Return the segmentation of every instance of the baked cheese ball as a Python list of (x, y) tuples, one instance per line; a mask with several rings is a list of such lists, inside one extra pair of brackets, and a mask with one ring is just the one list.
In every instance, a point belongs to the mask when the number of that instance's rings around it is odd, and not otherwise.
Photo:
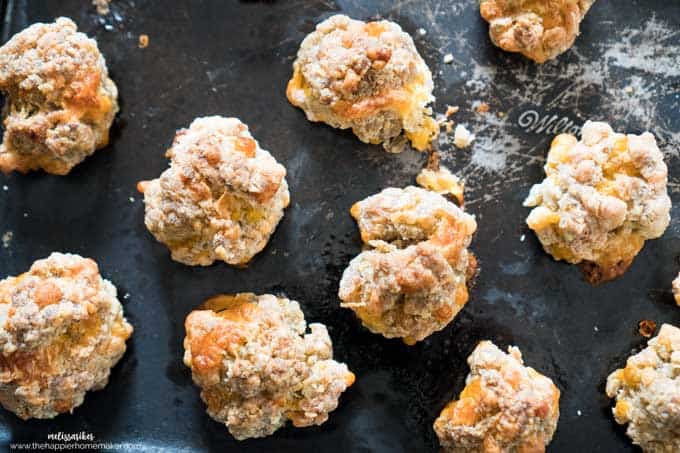
[(365, 327), (388, 338), (402, 338), (405, 343), (411, 345), (442, 329), (451, 322), (468, 300), (467, 281), (474, 275), (476, 264), (474, 257), (467, 249), (477, 226), (474, 218), (440, 195), (421, 188), (411, 186), (404, 189), (390, 188), (357, 203), (351, 209), (351, 213), (358, 223), (362, 240), (368, 248), (350, 262), (341, 279), (339, 290), (341, 306), (353, 310)]
[(26, 273), (0, 281), (0, 404), (23, 419), (36, 418), (52, 418), (61, 413), (70, 412), (83, 403), (86, 391), (103, 389), (107, 384), (111, 368), (119, 361), (126, 349), (126, 341), (134, 330), (126, 320), (114, 286), (100, 276), (97, 264), (93, 260), (70, 254), (52, 253), (48, 258), (36, 261)]
[(489, 33), (492, 42), (503, 50), (511, 52), (518, 52), (538, 63), (543, 63), (558, 56), (570, 48), (579, 34), (580, 24), (595, 0), (480, 0), (480, 15), (490, 24)]
[(171, 160), (170, 167), (156, 180), (139, 182), (138, 189), (144, 194), (146, 226), (156, 239), (168, 247), (174, 260), (189, 265), (210, 265), (217, 259), (233, 265), (245, 265), (252, 257), (263, 249), (281, 219), (290, 199), (286, 177), (286, 169), (273, 158), (268, 151), (262, 149), (249, 132), (247, 126), (237, 119), (214, 116), (195, 119), (188, 129), (178, 130), (172, 146), (165, 155)]
[(658, 336), (649, 341), (647, 347), (640, 352), (628, 358), (625, 368), (616, 370), (607, 378), (606, 394), (617, 401), (613, 411), (616, 422), (620, 424), (628, 424), (627, 431), (628, 436), (647, 453), (672, 453), (680, 451), (680, 329), (665, 323), (660, 330)]
[(508, 347), (508, 354), (504, 353), (490, 341), (481, 341), (469, 357), (468, 362), (471, 370), (466, 379), (466, 385), (458, 399), (449, 403), (434, 423), (434, 428), (444, 452), (455, 453), (512, 453), (543, 452), (552, 439), (558, 422), (560, 391), (551, 380), (530, 367), (524, 366), (521, 353), (517, 347)]
[(0, 150), (0, 170), (6, 173), (16, 170), (22, 172), (41, 169), (51, 174), (64, 175), (96, 150), (107, 145), (109, 138), (109, 129), (118, 110), (117, 87), (109, 77), (105, 61), (94, 40), (77, 31), (76, 23), (67, 18), (59, 18), (53, 23), (32, 25), (14, 36), (0, 49), (0, 90), (5, 94), (5, 106), (3, 112), (4, 137)]
[(430, 148), (430, 142), (438, 135), (439, 127), (432, 117), (428, 104), (434, 101), (432, 74), (419, 54), (411, 37), (396, 24), (390, 21), (362, 22), (343, 15), (335, 15), (317, 25), (316, 30), (303, 40), (293, 67), (293, 75), (287, 86), (287, 96), (292, 105), (303, 108), (309, 121), (320, 121), (340, 129), (351, 128), (356, 136), (365, 143), (383, 144), (387, 151), (400, 152), (408, 139), (415, 149), (422, 151)]
[(647, 240), (661, 236), (669, 224), (671, 203), (667, 191), (667, 168), (653, 135), (647, 132), (641, 135), (615, 133), (606, 123), (588, 121), (583, 127), (581, 141), (568, 134), (559, 135), (552, 142), (545, 167), (546, 179), (532, 188), (523, 205), (533, 208), (527, 219), (528, 226), (535, 231), (545, 250), (557, 260), (564, 260), (570, 263), (580, 263), (589, 281), (595, 283), (610, 280), (623, 274)]
[(672, 285), (672, 290), (673, 294), (676, 304), (680, 306), (680, 272), (677, 277), (673, 280)]
[(206, 404), (208, 413), (215, 420), (226, 425), (230, 433), (238, 440), (269, 436), (290, 421), (297, 427), (320, 425), (327, 420), (330, 412), (336, 409), (340, 395), (353, 383), (355, 378), (346, 365), (333, 360), (332, 343), (324, 324), (313, 323), (309, 325), (310, 331), (306, 333), (307, 325), (297, 302), (269, 295), (242, 294), (218, 296), (207, 301), (202, 308), (189, 314), (185, 323), (186, 330), (184, 363), (191, 369), (194, 382), (201, 388), (201, 397)]

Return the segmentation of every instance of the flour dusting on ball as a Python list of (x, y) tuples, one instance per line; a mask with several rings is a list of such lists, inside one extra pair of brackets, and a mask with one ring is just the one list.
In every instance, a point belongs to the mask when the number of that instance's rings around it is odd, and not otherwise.
[(111, 369), (126, 351), (126, 341), (132, 334), (133, 328), (126, 320), (114, 286), (100, 276), (97, 264), (93, 260), (70, 254), (52, 253), (48, 258), (36, 261), (26, 273), (0, 281), (0, 404), (23, 419), (36, 418), (52, 418), (61, 413), (70, 412), (83, 403), (86, 391), (103, 389), (107, 384)]
[(350, 262), (341, 279), (339, 291), (342, 306), (353, 310), (367, 328), (388, 338), (402, 338), (405, 343), (414, 344), (448, 325), (468, 300), (467, 282), (475, 272), (476, 262), (468, 247), (477, 226), (474, 218), (439, 194), (420, 188), (411, 186), (404, 189), (390, 188), (357, 203), (351, 209), (352, 216), (357, 220), (366, 249)]
[(428, 104), (434, 101), (432, 74), (417, 50), (411, 37), (396, 24), (389, 21), (362, 22), (343, 15), (335, 15), (318, 24), (315, 31), (306, 37), (302, 43), (293, 66), (294, 72), (287, 88), (287, 97), (292, 104), (303, 109), (310, 121), (320, 121), (337, 128), (346, 129), (350, 128), (359, 139), (366, 143), (383, 144), (387, 151), (400, 152), (408, 140), (416, 150), (427, 150), (439, 131)]
[(118, 110), (117, 87), (109, 77), (106, 63), (94, 40), (79, 32), (74, 22), (63, 17), (50, 24), (34, 24), (14, 36), (0, 48), (0, 89), (6, 97), (3, 113), (4, 136), (0, 151), (0, 171), (7, 172), (15, 171), (25, 172), (41, 169), (49, 173), (64, 175), (96, 150), (107, 145), (109, 140), (109, 129)]
[(580, 263), (588, 280), (594, 283), (610, 280), (624, 273), (647, 240), (661, 237), (669, 223), (671, 202), (667, 192), (667, 168), (653, 135), (647, 132), (640, 135), (615, 133), (606, 123), (588, 121), (583, 127), (581, 141), (569, 134), (558, 135), (552, 142), (545, 167), (546, 179), (532, 188), (523, 205), (533, 208), (526, 221), (528, 225), (537, 235), (545, 250), (557, 260), (564, 260), (570, 263)]
[(580, 31), (580, 25), (595, 0), (481, 0), (480, 5), (480, 14), (489, 24), (489, 34), (493, 43), (504, 50), (511, 52), (518, 52), (538, 63), (543, 63), (558, 56), (568, 50), (574, 43)]
[(188, 129), (178, 131), (172, 146), (165, 155), (171, 160), (170, 166), (158, 179), (138, 183), (138, 189), (144, 193), (146, 226), (156, 239), (169, 247), (174, 260), (189, 265), (210, 265), (217, 259), (233, 265), (245, 265), (264, 248), (273, 233), (290, 201), (285, 168), (274, 159), (268, 151), (262, 149), (249, 132), (248, 127), (237, 119), (213, 116), (195, 119)]
[(507, 355), (490, 341), (481, 341), (467, 360), (471, 370), (466, 379), (466, 385), (457, 399), (448, 404), (434, 423), (434, 429), (445, 453), (504, 453), (544, 452), (556, 429), (559, 416), (559, 405), (560, 391), (551, 380), (530, 367), (525, 366), (519, 348), (509, 347)]
[(680, 329), (669, 324), (664, 324), (656, 337), (649, 341), (647, 347), (638, 353), (629, 357), (624, 368), (614, 371), (607, 379), (606, 392), (609, 397), (615, 399), (613, 414), (617, 424), (628, 424), (626, 432), (635, 445), (640, 446), (645, 453), (670, 453), (680, 451)]
[(215, 420), (225, 424), (232, 435), (239, 440), (270, 435), (290, 421), (298, 428), (323, 424), (337, 407), (340, 396), (356, 379), (346, 365), (333, 360), (332, 344), (325, 325), (317, 323), (307, 325), (298, 303), (281, 297), (243, 293), (235, 295), (222, 295), (208, 300), (201, 309), (193, 311), (185, 320), (186, 329), (184, 363), (191, 368), (193, 380), (201, 389), (201, 397), (206, 404), (208, 413)]

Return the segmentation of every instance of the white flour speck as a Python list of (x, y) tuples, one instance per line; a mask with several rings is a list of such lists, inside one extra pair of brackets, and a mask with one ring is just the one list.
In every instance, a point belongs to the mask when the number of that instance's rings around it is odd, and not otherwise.
[(130, 198), (129, 196), (129, 199), (130, 203), (134, 203), (135, 202), (135, 198), (131, 196)]
[(444, 56), (443, 61), (446, 64), (451, 64), (454, 60), (453, 55), (450, 53), (449, 53)]
[(8, 248), (10, 245), (13, 238), (13, 233), (12, 231), (8, 231), (3, 234), (2, 238), (2, 242), (3, 248)]
[(616, 40), (604, 53), (604, 57), (614, 65), (625, 68), (640, 70), (649, 73), (669, 77), (675, 77), (680, 76), (680, 54), (676, 46), (669, 45), (669, 41), (680, 35), (680, 31), (677, 27), (673, 28), (653, 17), (640, 29), (628, 29), (623, 31), (620, 38)]
[(2, 187), (3, 191), (8, 191), (9, 189), (9, 187), (7, 185), (3, 185)]

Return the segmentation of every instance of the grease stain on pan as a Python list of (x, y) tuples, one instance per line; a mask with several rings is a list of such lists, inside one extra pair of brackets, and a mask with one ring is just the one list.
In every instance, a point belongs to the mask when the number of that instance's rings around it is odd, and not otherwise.
[(531, 268), (529, 262), (525, 261), (515, 261), (517, 262), (505, 263), (499, 263), (501, 270), (504, 274), (512, 275), (517, 276), (525, 275), (530, 272)]
[(521, 302), (522, 298), (518, 294), (514, 294), (509, 292), (499, 290), (498, 288), (492, 287), (486, 293), (483, 297), (488, 302), (493, 305), (497, 304), (499, 302), (508, 302), (514, 304)]
[(494, 286), (488, 289), (482, 297), (489, 305), (494, 306), (498, 309), (507, 309), (511, 310), (513, 316), (526, 322), (533, 322), (545, 319), (548, 313), (547, 309), (547, 305), (542, 297), (535, 298), (531, 300), (527, 300), (527, 298), (519, 294), (502, 290)]

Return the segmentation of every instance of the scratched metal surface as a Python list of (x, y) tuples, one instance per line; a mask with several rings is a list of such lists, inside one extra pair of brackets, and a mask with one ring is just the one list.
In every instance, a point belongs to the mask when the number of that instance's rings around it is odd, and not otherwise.
[[(527, 363), (553, 378), (562, 391), (560, 422), (549, 451), (633, 451), (622, 429), (614, 424), (603, 389), (606, 376), (646, 341), (635, 330), (639, 319), (680, 324), (680, 310), (673, 304), (669, 284), (679, 268), (680, 243), (676, 208), (672, 225), (661, 239), (649, 242), (623, 278), (595, 289), (583, 281), (577, 268), (550, 260), (522, 222), (528, 212), (520, 205), (530, 186), (541, 179), (543, 157), (556, 124), (565, 129), (588, 118), (604, 119), (629, 132), (655, 131), (670, 166), (672, 199), (677, 203), (680, 69), (680, 3), (662, 0), (598, 1), (583, 24), (583, 31), (573, 51), (542, 67), (495, 49), (487, 39), (487, 27), (478, 16), (476, 1), (223, 1), (113, 0), (112, 14), (100, 20), (87, 0), (19, 0), (3, 2), (2, 40), (31, 23), (70, 15), (89, 36), (96, 36), (120, 91), (122, 110), (114, 126), (111, 144), (62, 178), (40, 174), (0, 176), (0, 232), (13, 231), (13, 239), (0, 249), (0, 276), (18, 274), (55, 249), (96, 258), (105, 276), (116, 284), (135, 333), (105, 390), (89, 393), (83, 406), (54, 420), (22, 422), (6, 411), (0, 411), (0, 445), (21, 441), (45, 441), (48, 433), (90, 432), (100, 441), (135, 443), (144, 449), (258, 452), (403, 452), (438, 451), (432, 424), (442, 407), (461, 390), (468, 369), (465, 360), (478, 340), (491, 339), (501, 346), (519, 345)], [(425, 157), (409, 150), (396, 156), (357, 141), (351, 134), (311, 123), (285, 101), (284, 90), (298, 44), (317, 22), (339, 11), (363, 20), (380, 16), (394, 20), (415, 37), (415, 43), (434, 72), (438, 113), (448, 104), (462, 106), (455, 119), (469, 125), (479, 137), (471, 150), (456, 151), (444, 140), (440, 144), (446, 162), (467, 180), (468, 209), (477, 216), (480, 226), (472, 247), (482, 266), (468, 305), (449, 327), (412, 347), (368, 333), (349, 311), (338, 308), (336, 290), (343, 268), (361, 248), (357, 230), (347, 211), (352, 203), (385, 187), (411, 184)], [(337, 359), (347, 362), (358, 378), (324, 426), (304, 429), (283, 428), (270, 438), (236, 443), (223, 426), (209, 419), (182, 359), (183, 317), (204, 299), (218, 292), (283, 293), (301, 302), (308, 321), (328, 324)], [(187, 125), (194, 117), (216, 114), (237, 116), (249, 125), (256, 139), (288, 168), (293, 203), (267, 248), (244, 270), (221, 265), (195, 269), (175, 263), (143, 227), (143, 206), (135, 189), (136, 181), (156, 177), (168, 164), (163, 155), (176, 129)], [(480, 117), (471, 110), (475, 100), (489, 103), (493, 114)], [(137, 49), (137, 36), (143, 32), (151, 36), (148, 49)], [(452, 65), (442, 63), (446, 52), (455, 56)]]

